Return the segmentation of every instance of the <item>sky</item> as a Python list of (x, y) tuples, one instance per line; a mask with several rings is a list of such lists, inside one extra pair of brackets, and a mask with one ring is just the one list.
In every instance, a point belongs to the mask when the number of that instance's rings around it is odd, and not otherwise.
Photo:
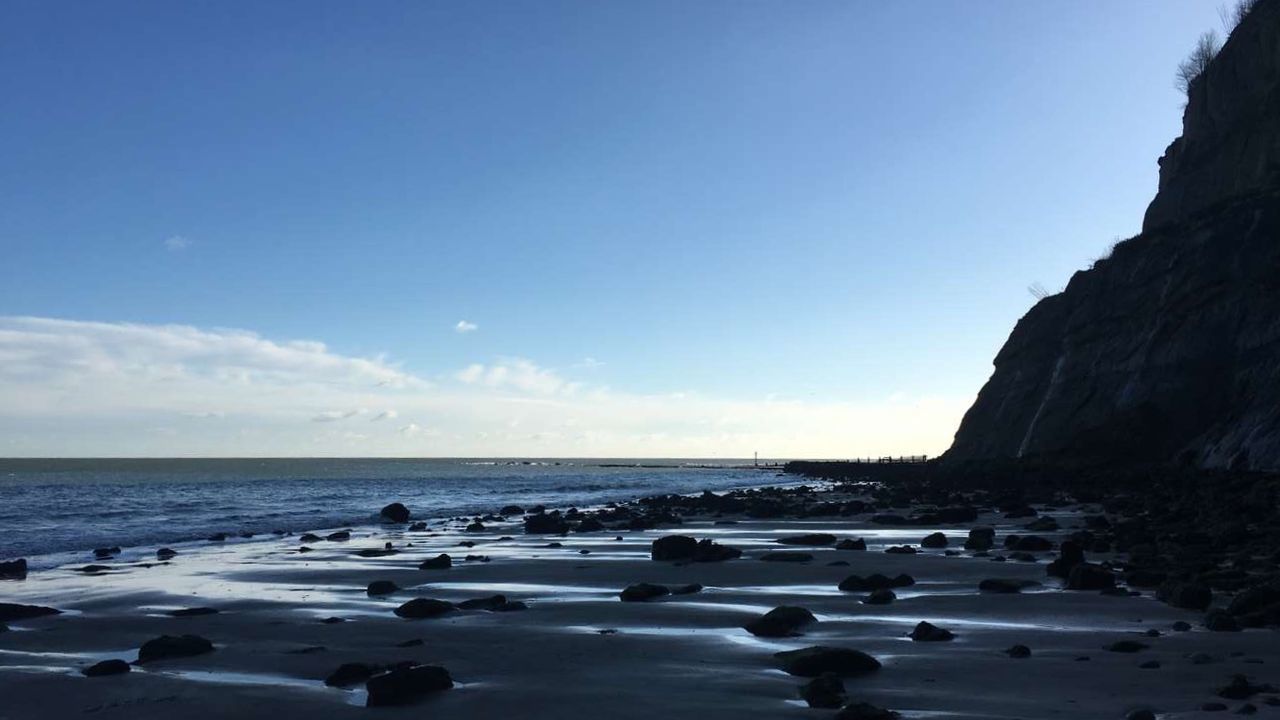
[(185, 2), (10, 0), (0, 13), (0, 456), (266, 456), (843, 457), (943, 452), (1015, 322), (1033, 303), (1030, 284), (1056, 290), (1117, 240), (1136, 234), (1157, 182), (1156, 160), (1179, 131), (1182, 105), (1172, 74), (1202, 31), (1219, 27), (1217, 4), (1208, 0), (773, 1)]

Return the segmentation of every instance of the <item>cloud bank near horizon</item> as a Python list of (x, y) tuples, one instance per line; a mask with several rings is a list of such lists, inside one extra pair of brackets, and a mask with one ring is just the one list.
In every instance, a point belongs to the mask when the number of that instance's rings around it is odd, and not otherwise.
[(844, 457), (869, 454), (939, 453), (947, 447), (970, 398), (890, 396), (875, 402), (722, 399), (686, 392), (659, 394), (630, 393), (575, 379), (524, 358), (508, 357), (429, 375), (414, 373), (383, 356), (365, 358), (341, 355), (319, 341), (274, 341), (247, 330), (0, 316), (0, 456), (504, 456), (581, 457), (746, 457), (758, 450), (762, 457)]

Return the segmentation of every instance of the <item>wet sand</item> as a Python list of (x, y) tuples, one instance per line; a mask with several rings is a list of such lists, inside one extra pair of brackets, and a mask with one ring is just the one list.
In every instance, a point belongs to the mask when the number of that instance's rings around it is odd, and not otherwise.
[[(1170, 719), (1221, 715), (1199, 709), (1206, 703), (1243, 704), (1214, 695), (1236, 672), (1279, 685), (1280, 639), (1272, 629), (1215, 634), (1201, 627), (1202, 614), (1162, 605), (1148, 591), (1134, 598), (1064, 590), (1044, 569), (1054, 553), (1036, 553), (1039, 562), (1000, 562), (960, 549), (970, 526), (993, 525), (998, 540), (1026, 522), (989, 514), (962, 526), (884, 527), (860, 518), (773, 520), (686, 518), (682, 526), (555, 536), (525, 535), (518, 518), (467, 533), (462, 521), (432, 523), (428, 532), (408, 532), (403, 525), (354, 528), (350, 542), (311, 542), (314, 552), (298, 553), (298, 537), (207, 545), (165, 563), (104, 561), (114, 570), (89, 576), (67, 566), (0, 583), (0, 601), (59, 607), (61, 615), (15, 622), (0, 637), (0, 718), (120, 717), (125, 718), (459, 717), (464, 718), (826, 718), (837, 711), (809, 708), (796, 692), (804, 681), (780, 671), (772, 653), (819, 644), (869, 652), (884, 665), (877, 673), (844, 680), (849, 699), (892, 709), (909, 718), (1120, 718), (1147, 707)], [(323, 679), (344, 662), (442, 664), (458, 685), (404, 707), (367, 709), (364, 687), (328, 688)], [(105, 658), (135, 659), (142, 642), (162, 635), (197, 634), (215, 643), (212, 654), (149, 663), (121, 676), (85, 678), (79, 670)], [(673, 533), (709, 539), (743, 550), (742, 558), (722, 562), (678, 564), (650, 560), (650, 542)], [(392, 611), (414, 596), (461, 601), (500, 593), (529, 605), (523, 612), (459, 610), (435, 619), (405, 620)], [(890, 605), (869, 605), (836, 587), (848, 574), (910, 574), (917, 580)], [(759, 638), (740, 628), (743, 623), (781, 604), (805, 607), (819, 618), (795, 637)], [(867, 551), (782, 546), (778, 537), (815, 532), (867, 539)], [(704, 585), (701, 593), (622, 603), (617, 593), (636, 582)], [(891, 545), (916, 544), (934, 530), (948, 534), (952, 557), (939, 548), (908, 556), (883, 552)], [(980, 593), (978, 582), (992, 577), (1041, 582), (1018, 595)], [(922, 619), (956, 633), (951, 642), (914, 642), (906, 635)], [(1057, 540), (1075, 529), (1085, 507), (1051, 511), (1064, 529), (1039, 535)], [(762, 553), (781, 550), (812, 553), (810, 563), (761, 562)], [(386, 597), (368, 597), (365, 587), (374, 580), (392, 580), (403, 589)], [(455, 561), (448, 570), (418, 570), (419, 563), (446, 551)], [(1150, 646), (1136, 654), (1108, 652), (1103, 647), (1127, 638)], [(170, 610), (205, 606), (220, 610), (211, 616), (171, 617)], [(357, 550), (381, 548), (388, 541), (401, 552), (385, 557), (358, 557)], [(1251, 698), (1261, 716), (1280, 715), (1266, 694)], [(1003, 652), (1015, 643), (1031, 647), (1032, 657), (1014, 660)], [(1177, 620), (1192, 624), (1191, 632), (1171, 630)]]

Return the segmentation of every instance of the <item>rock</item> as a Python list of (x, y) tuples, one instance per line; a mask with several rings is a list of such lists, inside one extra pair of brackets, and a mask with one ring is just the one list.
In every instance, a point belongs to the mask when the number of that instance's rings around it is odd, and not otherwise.
[(964, 545), (965, 549), (976, 551), (983, 551), (990, 550), (994, 545), (994, 538), (995, 532), (994, 528), (988, 527), (978, 527), (969, 530), (968, 537)]
[(339, 624), (347, 621), (343, 618), (335, 616), (331, 616), (318, 620), (322, 624), (330, 625)]
[(500, 509), (499, 514), (505, 516), (524, 515), (524, 509), (518, 505), (507, 505)]
[(1104, 647), (1104, 650), (1120, 653), (1135, 653), (1147, 649), (1148, 645), (1137, 641), (1127, 640), (1121, 640)]
[(20, 558), (12, 561), (0, 562), (0, 578), (7, 579), (24, 579), (28, 571), (28, 565), (25, 558)]
[(808, 562), (813, 560), (813, 555), (809, 553), (788, 551), (774, 551), (765, 553), (758, 559), (768, 562)]
[(305, 533), (299, 537), (299, 542), (304, 543), (316, 543), (321, 542), (323, 538), (313, 533)]
[(881, 665), (875, 658), (863, 652), (846, 648), (823, 646), (811, 646), (803, 649), (779, 652), (774, 655), (783, 671), (794, 676), (807, 677), (817, 677), (825, 673), (830, 673), (840, 677), (848, 677), (864, 675), (880, 669)]
[(1042, 516), (1024, 526), (1027, 530), (1035, 532), (1052, 532), (1059, 530), (1059, 524), (1056, 519), (1050, 516)]
[(844, 703), (846, 698), (844, 684), (837, 675), (830, 673), (824, 673), (806, 683), (799, 688), (799, 696), (805, 700), (809, 707), (820, 708), (838, 708)]
[(1138, 667), (1140, 669), (1158, 669), (1161, 667), (1161, 663), (1155, 660), (1151, 660), (1139, 664)]
[(1052, 542), (1042, 537), (1034, 535), (1028, 535), (1024, 536), (1018, 536), (1016, 541), (1010, 547), (1010, 549), (1023, 552), (1046, 552), (1052, 550), (1054, 546)]
[(867, 548), (865, 540), (861, 538), (855, 539), (851, 539), (845, 538), (836, 543), (835, 549), (846, 551), (865, 551)]
[(192, 608), (187, 608), (170, 611), (168, 614), (173, 617), (191, 617), (218, 614), (220, 610), (210, 607), (194, 607)]
[(874, 605), (886, 605), (891, 603), (896, 600), (896, 594), (891, 590), (887, 588), (880, 588), (873, 591), (861, 601), (865, 604)]
[[(1064, 579), (1068, 579), (1073, 569), (1077, 566), (1085, 563), (1084, 551), (1080, 544), (1068, 539), (1062, 543), (1059, 549), (1059, 556), (1047, 566), (1047, 574)], [(1086, 589), (1084, 588), (1072, 588), (1076, 589)]]
[(1103, 590), (1115, 587), (1115, 577), (1109, 570), (1097, 565), (1082, 562), (1076, 565), (1071, 569), (1066, 586), (1068, 590)]
[(788, 545), (813, 546), (829, 546), (836, 542), (836, 538), (834, 535), (825, 533), (813, 533), (779, 538), (775, 542)]
[(422, 619), (438, 617), (453, 611), (455, 607), (453, 603), (441, 600), (428, 598), (415, 598), (401, 605), (394, 611), (397, 616), (409, 619)]
[(1192, 628), (1190, 624), (1184, 621), (1175, 621), (1171, 626), (1172, 629), (1179, 632), (1183, 632), (1190, 631)]
[(954, 635), (951, 631), (937, 627), (926, 621), (920, 621), (908, 636), (914, 641), (919, 642), (936, 642), (949, 641), (954, 639)]
[(409, 531), (414, 532), (419, 532), (426, 531), (428, 527), (427, 523), (419, 521), (411, 524), (408, 528)]
[(934, 532), (923, 538), (920, 543), (922, 547), (934, 549), (947, 548), (948, 542), (946, 535), (940, 532)]
[(81, 673), (87, 677), (97, 677), (124, 674), (131, 672), (131, 666), (127, 661), (119, 659), (109, 659), (97, 663), (81, 670)]
[(50, 615), (62, 614), (58, 609), (42, 606), (7, 603), (0, 603), (0, 622), (10, 622), (30, 619)]
[(417, 666), (396, 668), (387, 673), (370, 678), (366, 683), (367, 696), (366, 707), (394, 706), (411, 703), (428, 694), (453, 688), (453, 682), (447, 670), (439, 666), (419, 665)]
[(472, 533), (485, 532), (486, 528), (481, 522), (475, 521), (466, 526), (465, 532)]
[(418, 647), (425, 645), (425, 641), (420, 638), (414, 638), (408, 640), (402, 641), (395, 644), (395, 647), (401, 648)]
[(1207, 609), (1212, 601), (1212, 592), (1210, 588), (1200, 583), (1175, 580), (1168, 580), (1157, 589), (1157, 598), (1174, 607), (1202, 611)]
[(407, 523), (411, 517), (411, 514), (408, 508), (404, 505), (398, 502), (394, 502), (382, 508), (379, 514), (384, 521), (394, 523)]
[(419, 565), (419, 569), (424, 570), (428, 570), (447, 569), (451, 568), (452, 562), (451, 557), (447, 554), (442, 554), (424, 561)]
[(509, 604), (507, 599), (504, 595), (498, 594), (492, 596), (467, 600), (458, 603), (457, 608), (465, 610), (487, 610), (492, 611)]
[(694, 594), (700, 592), (704, 589), (702, 585), (697, 583), (687, 584), (668, 589), (672, 595), (681, 595)]
[(1247, 589), (1236, 595), (1229, 604), (1226, 610), (1232, 616), (1248, 615), (1276, 605), (1280, 602), (1280, 589), (1270, 586), (1264, 585)]
[(229, 537), (227, 533), (222, 532), (218, 532), (213, 534), (208, 537), (208, 542), (225, 542)]
[(863, 702), (856, 702), (846, 706), (836, 713), (835, 720), (895, 720), (901, 716), (896, 712)]
[(571, 526), (558, 514), (537, 513), (526, 515), (524, 519), (524, 533), (529, 534), (567, 534)]
[(162, 547), (156, 551), (156, 556), (157, 560), (164, 561), (169, 560), (178, 555), (178, 552), (166, 547)]
[(1217, 695), (1224, 698), (1242, 700), (1264, 692), (1276, 692), (1276, 689), (1269, 685), (1263, 684), (1253, 684), (1244, 674), (1237, 674), (1232, 676), (1231, 680), (1228, 684), (1217, 691)]
[(903, 545), (905, 546), (892, 546), (886, 549), (885, 552), (891, 554), (915, 554), (918, 552), (916, 548)]
[(109, 559), (117, 555), (121, 552), (121, 548), (117, 546), (115, 547), (109, 547), (97, 548), (92, 551), (96, 559), (102, 560)]
[(1017, 659), (1024, 659), (1031, 656), (1031, 651), (1029, 647), (1019, 644), (1015, 644), (1003, 652), (1010, 657)]
[(381, 666), (357, 662), (342, 664), (325, 678), (324, 685), (331, 687), (345, 687), (357, 684), (365, 681), (383, 669)]
[(902, 574), (892, 578), (877, 573), (866, 577), (851, 575), (844, 579), (837, 587), (841, 590), (847, 592), (866, 592), (883, 588), (895, 588), (911, 586), (916, 582), (910, 575)]
[(743, 627), (753, 635), (764, 637), (786, 637), (796, 635), (799, 628), (817, 621), (811, 612), (804, 608), (792, 606), (780, 606), (751, 621), (747, 622)]
[(666, 586), (647, 583), (640, 583), (627, 586), (619, 595), (620, 599), (625, 602), (630, 602), (645, 601), (670, 594), (670, 591)]
[(674, 535), (656, 539), (651, 546), (651, 556), (653, 560), (664, 561), (717, 562), (741, 557), (741, 550), (718, 544), (710, 540), (698, 541), (688, 536)]
[(158, 660), (190, 657), (213, 652), (214, 647), (210, 641), (200, 636), (194, 635), (173, 636), (165, 635), (148, 641), (142, 645), (138, 652), (137, 663), (141, 664)]
[(1156, 715), (1151, 710), (1145, 709), (1139, 709), (1129, 712), (1126, 716), (1126, 720), (1157, 720)]
[(367, 595), (371, 597), (392, 594), (400, 589), (398, 585), (394, 582), (389, 580), (377, 580), (368, 584), (366, 591)]
[(325, 537), (326, 540), (332, 542), (337, 542), (348, 541), (351, 536), (350, 532), (345, 530), (331, 533)]
[(577, 533), (586, 533), (602, 531), (606, 529), (603, 523), (599, 520), (593, 517), (589, 517), (580, 522), (573, 530)]
[(1037, 586), (1041, 584), (1035, 581), (1020, 579), (992, 578), (981, 580), (978, 587), (981, 592), (999, 593), (1003, 594), (1018, 593), (1025, 589)]
[(111, 566), (96, 564), (89, 564), (76, 569), (77, 572), (81, 572), (87, 574), (95, 574), (111, 570)]

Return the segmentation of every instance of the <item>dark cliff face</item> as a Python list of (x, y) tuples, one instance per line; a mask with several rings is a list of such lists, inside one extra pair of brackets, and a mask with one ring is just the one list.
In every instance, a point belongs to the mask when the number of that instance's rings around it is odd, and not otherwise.
[(1280, 469), (1280, 0), (1262, 0), (1193, 87), (1184, 119), (1184, 133), (1161, 158), (1160, 191), (1147, 212), (1143, 234), (1118, 245), (1110, 257), (1075, 275), (1062, 293), (1042, 300), (1021, 319), (995, 361), (994, 373), (963, 420), (945, 460), (1058, 456), (1111, 461), (1176, 462), (1205, 467)]

